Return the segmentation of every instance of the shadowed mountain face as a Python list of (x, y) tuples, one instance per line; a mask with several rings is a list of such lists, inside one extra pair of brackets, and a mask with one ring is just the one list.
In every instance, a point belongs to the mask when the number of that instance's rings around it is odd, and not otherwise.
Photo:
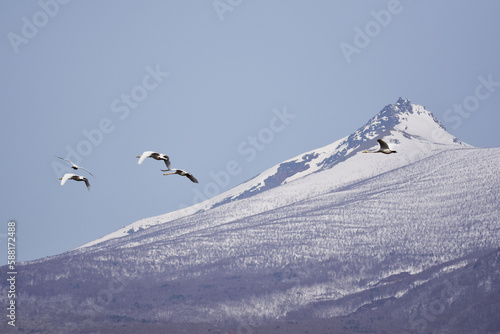
[[(134, 226), (136, 232), (115, 233), (78, 249), (56, 256), (18, 265), (18, 330), (25, 333), (265, 333), (493, 333), (499, 332), (500, 250), (500, 148), (480, 149), (463, 144), (447, 133), (438, 121), (424, 108), (400, 99), (396, 104), (388, 106), (353, 134), (332, 144), (286, 161), (208, 203), (194, 214), (168, 214), (154, 218), (156, 224)], [(362, 149), (375, 149), (380, 136), (396, 149), (398, 154), (361, 154)], [(8, 281), (0, 283), (0, 301), (6, 305)], [(1, 333), (12, 331), (4, 321), (0, 326)], [(251, 196), (237, 197), (252, 189), (257, 190)], [(275, 184), (263, 192), (266, 183)]]
[(216, 204), (212, 207), (215, 207), (221, 204), (231, 201), (246, 198), (255, 195), (260, 192), (271, 189), (280, 185), (284, 183), (289, 177), (293, 176), (298, 173), (305, 171), (310, 168), (309, 163), (320, 155), (317, 153), (309, 153), (303, 155), (300, 161), (289, 161), (281, 163), (277, 168), (277, 171), (273, 174), (268, 176), (262, 181), (263, 185), (259, 184), (251, 187), (247, 190), (236, 196), (232, 198), (228, 196), (227, 200)]

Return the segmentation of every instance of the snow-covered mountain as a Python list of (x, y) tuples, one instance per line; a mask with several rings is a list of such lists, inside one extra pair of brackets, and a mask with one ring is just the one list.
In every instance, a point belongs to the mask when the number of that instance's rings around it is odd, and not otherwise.
[[(335, 169), (325, 182), (322, 176), (305, 181), (307, 191), (301, 189), (303, 182), (291, 187), (287, 187), (287, 191), (267, 203), (258, 199), (250, 204), (251, 209), (241, 212), (241, 217), (284, 205), (297, 200), (342, 187), (353, 182), (380, 174), (445, 150), (470, 147), (447, 132), (439, 120), (422, 106), (413, 104), (407, 99), (399, 98), (395, 104), (387, 105), (364, 125), (350, 135), (321, 148), (306, 152), (270, 168), (248, 181), (206, 201), (185, 209), (159, 216), (140, 220), (117, 231), (87, 244), (81, 247), (94, 245), (100, 242), (119, 237), (198, 212), (208, 210), (233, 201), (248, 198), (269, 189), (330, 169)], [(377, 138), (382, 138), (400, 153), (386, 158), (363, 156), (352, 160), (346, 161), (358, 155), (364, 150), (378, 150)]]
[[(230, 200), (245, 198), (313, 173), (332, 168), (338, 164), (365, 150), (379, 145), (374, 139), (384, 138), (394, 147), (400, 146), (402, 142), (410, 142), (411, 146), (406, 146), (406, 152), (413, 154), (423, 151), (439, 149), (441, 145), (464, 145), (459, 140), (448, 133), (438, 119), (430, 112), (418, 105), (412, 105), (410, 101), (400, 98), (395, 104), (387, 106), (363, 126), (350, 135), (324, 147), (305, 153), (276, 165), (243, 185), (236, 193), (234, 191), (227, 194), (224, 200), (214, 205), (219, 205)], [(414, 157), (406, 157), (410, 160)]]
[[(387, 106), (367, 123), (351, 135), (319, 149), (308, 152), (268, 169), (253, 179), (198, 205), (161, 216), (145, 219), (70, 252), (20, 265), (17, 285), (24, 332), (81, 333), (299, 333), (347, 333), (360, 332), (383, 333), (495, 333), (500, 330), (500, 216), (500, 148), (472, 148), (450, 135), (430, 112), (402, 98), (395, 104)], [(378, 137), (388, 142), (398, 154), (362, 154), (363, 149), (376, 149)], [(0, 303), (7, 301), (8, 281), (0, 283)]]

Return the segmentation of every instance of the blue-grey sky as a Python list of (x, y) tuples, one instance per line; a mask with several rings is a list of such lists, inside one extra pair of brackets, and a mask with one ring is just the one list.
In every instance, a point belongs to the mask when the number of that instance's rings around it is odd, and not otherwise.
[[(91, 1), (43, 0), (37, 1), (0, 1), (1, 137), (0, 242), (6, 256), (0, 256), (0, 264), (6, 263), (7, 221), (17, 220), (17, 261), (31, 260), (67, 251), (140, 219), (167, 213), (205, 197), (231, 188), (275, 164), (299, 154), (330, 143), (353, 132), (387, 104), (393, 103), (401, 96), (432, 111), (456, 137), (472, 145), (482, 147), (500, 146), (498, 131), (500, 116), (500, 20), (500, 3), (492, 1), (326, 1), (285, 0), (267, 1), (230, 0), (188, 1)], [(182, 177), (161, 175), (162, 163), (148, 158), (140, 167), (135, 156), (149, 149), (169, 154), (173, 166), (191, 171), (201, 182), (197, 185)], [(61, 188), (58, 178), (71, 170), (56, 155), (75, 160), (96, 175), (94, 179), (82, 170), (76, 173), (90, 178), (91, 192), (81, 183), (70, 181)], [(214, 179), (232, 167), (230, 178)]]

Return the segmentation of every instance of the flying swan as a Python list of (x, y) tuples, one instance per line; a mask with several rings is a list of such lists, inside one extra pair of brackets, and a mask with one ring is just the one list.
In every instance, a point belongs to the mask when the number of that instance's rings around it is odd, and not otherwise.
[(177, 169), (170, 173), (165, 173), (162, 175), (166, 175), (177, 174), (183, 176), (185, 176), (190, 180), (195, 183), (198, 183), (198, 181), (192, 174), (180, 169)]
[(366, 150), (361, 153), (382, 153), (386, 154), (397, 153), (396, 151), (390, 149), (387, 143), (381, 139), (377, 139), (378, 144), (379, 142), (380, 148), (380, 149), (376, 151), (368, 151)]
[(61, 180), (61, 186), (63, 186), (66, 182), (67, 180), (71, 179), (77, 181), (84, 181), (86, 185), (88, 190), (90, 191), (90, 185), (88, 179), (82, 176), (70, 173), (67, 173), (62, 177), (58, 179)]
[(71, 168), (75, 170), (81, 169), (86, 171), (87, 172), (92, 176), (94, 177), (94, 175), (86, 169), (83, 167), (77, 165), (72, 162), (71, 160), (67, 159), (57, 156), (56, 157), (63, 160), (64, 160), (68, 162), (72, 165)]
[(167, 171), (171, 170), (170, 167), (171, 164), (168, 156), (163, 154), (151, 151), (145, 151), (142, 155), (138, 155), (137, 158), (139, 158), (138, 164), (141, 165), (144, 160), (149, 157), (150, 157), (157, 160), (162, 160), (164, 161), (167, 168), (168, 169), (163, 170), (163, 169), (160, 171)]

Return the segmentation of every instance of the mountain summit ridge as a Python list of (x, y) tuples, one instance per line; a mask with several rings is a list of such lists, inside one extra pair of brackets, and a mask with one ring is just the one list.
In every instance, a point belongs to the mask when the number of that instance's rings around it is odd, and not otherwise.
[[(327, 169), (331, 168), (339, 163), (348, 159), (354, 155), (377, 144), (375, 139), (384, 137), (388, 143), (398, 144), (402, 142), (396, 138), (390, 139), (394, 132), (399, 132), (405, 136), (411, 138), (418, 137), (430, 143), (467, 146), (455, 137), (448, 133), (437, 117), (420, 105), (412, 104), (409, 99), (404, 99), (400, 97), (395, 104), (390, 104), (386, 106), (366, 123), (352, 134), (323, 147), (307, 152), (281, 163), (258, 175), (255, 179), (262, 178), (259, 182), (236, 196), (226, 199), (220, 203), (252, 196), (259, 192), (273, 188), (286, 182), (292, 181), (298, 173), (301, 177)], [(423, 131), (424, 126), (428, 128)], [(274, 173), (270, 172), (274, 168)]]

